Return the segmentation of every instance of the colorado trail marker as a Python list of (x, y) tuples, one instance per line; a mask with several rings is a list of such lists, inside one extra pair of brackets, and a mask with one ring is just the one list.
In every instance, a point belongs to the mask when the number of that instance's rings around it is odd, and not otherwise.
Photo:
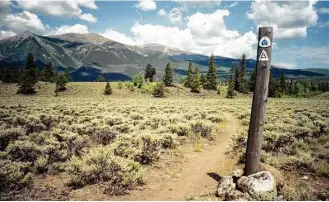
[(259, 60), (260, 61), (269, 61), (269, 59), (265, 50), (263, 50), (260, 55)]
[(261, 38), (259, 42), (259, 46), (263, 48), (270, 47), (271, 45), (271, 39), (270, 41), (269, 37), (265, 36)]

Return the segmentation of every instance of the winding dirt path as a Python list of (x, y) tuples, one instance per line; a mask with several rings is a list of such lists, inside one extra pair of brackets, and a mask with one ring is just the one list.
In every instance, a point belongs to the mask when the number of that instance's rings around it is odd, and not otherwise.
[[(166, 168), (162, 173), (160, 168), (158, 171), (150, 171), (145, 187), (140, 190), (133, 191), (128, 195), (112, 198), (110, 200), (186, 200), (187, 196), (198, 195), (215, 189), (218, 183), (218, 176), (230, 174), (235, 166), (235, 161), (229, 158), (225, 153), (227, 151), (230, 144), (230, 138), (235, 132), (237, 123), (231, 115), (225, 114), (227, 121), (215, 141), (201, 152), (193, 152), (179, 164), (175, 163), (171, 166)], [(181, 158), (176, 156), (176, 159)]]

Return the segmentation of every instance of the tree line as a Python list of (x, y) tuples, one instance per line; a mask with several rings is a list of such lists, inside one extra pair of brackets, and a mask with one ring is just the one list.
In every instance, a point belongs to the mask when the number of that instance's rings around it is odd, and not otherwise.
[[(306, 97), (329, 91), (329, 81), (322, 80), (301, 79), (287, 78), (285, 74), (281, 74), (280, 78), (274, 78), (272, 72), (270, 72), (268, 94), (269, 97), (275, 97), (277, 98), (285, 96), (296, 97)], [(235, 63), (233, 66), (229, 80), (228, 85), (227, 97), (231, 98), (240, 93), (246, 94), (250, 92), (254, 92), (255, 88), (256, 78), (256, 67), (252, 72), (248, 80), (246, 75), (246, 57), (244, 54), (239, 64)]]
[[(186, 77), (183, 78), (182, 82), (184, 86), (194, 93), (199, 93), (203, 89), (217, 91), (217, 94), (220, 94), (220, 85), (228, 85), (227, 90), (227, 97), (231, 98), (239, 93), (246, 94), (255, 91), (256, 75), (256, 69), (253, 70), (249, 78), (247, 78), (246, 65), (246, 56), (243, 54), (239, 63), (234, 63), (228, 81), (220, 82), (219, 78), (217, 75), (217, 69), (214, 56), (212, 54), (209, 60), (207, 73), (200, 75), (200, 71), (199, 67), (193, 67), (191, 62), (189, 62)], [(68, 68), (64, 68), (64, 72), (60, 73), (56, 72), (50, 63), (46, 64), (42, 71), (39, 71), (36, 65), (32, 54), (28, 53), (25, 66), (18, 69), (4, 68), (1, 72), (1, 78), (3, 83), (18, 83), (19, 87), (17, 93), (26, 94), (31, 94), (35, 93), (35, 86), (38, 81), (42, 81), (55, 83), (55, 93), (66, 90), (66, 84), (72, 80)], [(329, 81), (322, 81), (306, 79), (289, 79), (283, 74), (278, 78), (274, 78), (271, 72), (269, 82), (268, 96), (271, 97), (294, 96), (294, 97), (309, 96), (329, 91)], [(168, 61), (161, 81), (154, 87), (154, 97), (162, 97), (164, 94), (164, 87), (174, 86), (174, 77), (172, 65)], [(138, 73), (132, 79), (132, 85), (140, 89), (144, 82), (155, 82), (156, 70), (150, 63), (145, 67), (144, 78)], [(108, 95), (113, 93), (111, 85), (108, 81), (105, 87), (104, 94)], [(96, 81), (101, 82), (106, 82), (104, 75), (100, 74)]]

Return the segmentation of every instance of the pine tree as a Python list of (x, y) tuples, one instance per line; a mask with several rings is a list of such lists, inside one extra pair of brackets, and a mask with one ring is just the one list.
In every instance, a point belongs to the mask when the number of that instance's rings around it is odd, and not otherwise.
[(173, 73), (172, 68), (170, 63), (168, 62), (165, 69), (165, 73), (163, 77), (163, 82), (165, 86), (172, 86), (173, 82)]
[(228, 98), (232, 98), (234, 97), (236, 93), (234, 92), (236, 92), (235, 89), (235, 70), (234, 66), (231, 70), (231, 76), (228, 83), (228, 88), (226, 97)]
[(59, 74), (56, 79), (56, 82), (55, 93), (57, 97), (59, 91), (60, 92), (61, 92), (66, 90), (66, 86), (67, 80), (66, 76), (63, 74)]
[(65, 68), (64, 73), (65, 79), (66, 77), (66, 82), (71, 82), (72, 80), (69, 70), (69, 68)]
[(303, 86), (299, 80), (298, 79), (295, 83), (294, 88), (294, 95), (297, 96), (297, 97), (302, 95), (304, 91), (304, 87)]
[(279, 85), (276, 79), (273, 78), (272, 72), (270, 72), (269, 84), (268, 95), (270, 97), (281, 97), (279, 86)]
[(193, 77), (192, 64), (190, 61), (189, 64), (187, 74), (186, 80), (184, 84), (185, 87), (189, 88), (191, 87), (191, 83), (193, 79)]
[(50, 62), (46, 65), (45, 66), (45, 67), (42, 73), (42, 80), (48, 82), (54, 82), (55, 78), (55, 74), (52, 67), (52, 63)]
[(210, 60), (208, 66), (208, 71), (206, 77), (206, 82), (204, 88), (208, 90), (217, 90), (217, 84), (218, 86), (217, 77), (217, 70), (215, 60), (213, 54), (212, 54), (210, 58)]
[(35, 62), (34, 64), (34, 59), (32, 54), (30, 52), (27, 57), (27, 60), (25, 68), (24, 75), (20, 83), (19, 89), (18, 89), (17, 93), (26, 94), (31, 94), (35, 93), (35, 87), (34, 87), (37, 82), (37, 70)]
[(201, 74), (200, 78), (200, 82), (202, 86), (205, 86), (206, 80), (206, 76), (203, 74)]
[(190, 84), (191, 92), (199, 93), (201, 90), (201, 84), (200, 79), (199, 68), (196, 67), (195, 70), (195, 72), (194, 72), (192, 80)]
[(145, 73), (144, 78), (146, 82), (148, 82), (146, 81), (152, 82), (154, 81), (154, 77), (156, 74), (156, 72), (155, 68), (152, 68), (151, 64), (148, 64), (145, 70)]
[(250, 77), (249, 84), (249, 88), (250, 92), (254, 92), (255, 91), (256, 79), (256, 67), (252, 72)]
[(240, 74), (237, 63), (234, 63), (233, 68), (232, 78), (233, 80), (234, 90), (238, 92), (240, 88)]
[(311, 90), (312, 92), (316, 92), (320, 89), (318, 89), (319, 87), (317, 82), (313, 81), (311, 81)]
[(312, 87), (311, 82), (311, 80), (310, 79), (306, 79), (303, 84), (304, 86), (304, 91), (305, 93), (309, 93), (311, 90), (311, 85)]
[(99, 75), (96, 81), (99, 82), (105, 82), (106, 80), (103, 74), (102, 73), (100, 74)]
[(246, 77), (246, 55), (244, 54), (243, 53), (242, 58), (240, 62), (240, 66), (239, 83), (239, 92), (242, 93), (248, 93), (248, 85)]
[(286, 84), (287, 85), (286, 81), (285, 74), (281, 74), (280, 79), (280, 91), (282, 95), (286, 94), (287, 90)]
[(289, 83), (288, 89), (288, 93), (289, 95), (293, 95), (294, 93), (294, 83), (292, 79)]
[(107, 81), (104, 92), (105, 95), (109, 95), (113, 93), (112, 90), (112, 88), (109, 81), (108, 83)]

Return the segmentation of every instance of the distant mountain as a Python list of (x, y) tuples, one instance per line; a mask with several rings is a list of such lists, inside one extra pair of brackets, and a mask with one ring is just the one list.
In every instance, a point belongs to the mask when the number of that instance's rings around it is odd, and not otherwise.
[[(201, 67), (201, 72), (205, 72), (207, 68), (209, 57), (204, 55), (191, 53), (174, 48), (156, 44), (148, 44), (140, 46), (131, 46), (119, 43), (96, 34), (76, 34), (72, 33), (60, 35), (48, 36), (42, 36), (29, 32), (25, 32), (18, 35), (0, 40), (0, 68), (8, 67), (13, 68), (18, 68), (23, 65), (27, 54), (31, 52), (33, 54), (40, 69), (44, 66), (45, 63), (51, 62), (57, 70), (61, 70), (66, 67), (70, 68), (72, 76), (75, 81), (94, 81), (101, 72), (110, 80), (129, 80), (134, 74), (143, 72), (147, 64), (152, 64), (156, 69), (158, 78), (160, 78), (167, 62), (171, 62), (178, 77), (185, 74), (189, 61), (196, 65)], [(275, 67), (272, 69), (274, 76), (279, 76), (282, 72), (291, 77), (328, 77), (329, 73), (318, 69), (296, 70), (290, 70)], [(233, 64), (239, 62), (239, 60), (225, 57), (215, 56), (216, 63), (219, 68), (218, 74), (222, 77), (227, 77)], [(247, 59), (247, 71), (251, 72), (256, 65), (256, 60)]]

